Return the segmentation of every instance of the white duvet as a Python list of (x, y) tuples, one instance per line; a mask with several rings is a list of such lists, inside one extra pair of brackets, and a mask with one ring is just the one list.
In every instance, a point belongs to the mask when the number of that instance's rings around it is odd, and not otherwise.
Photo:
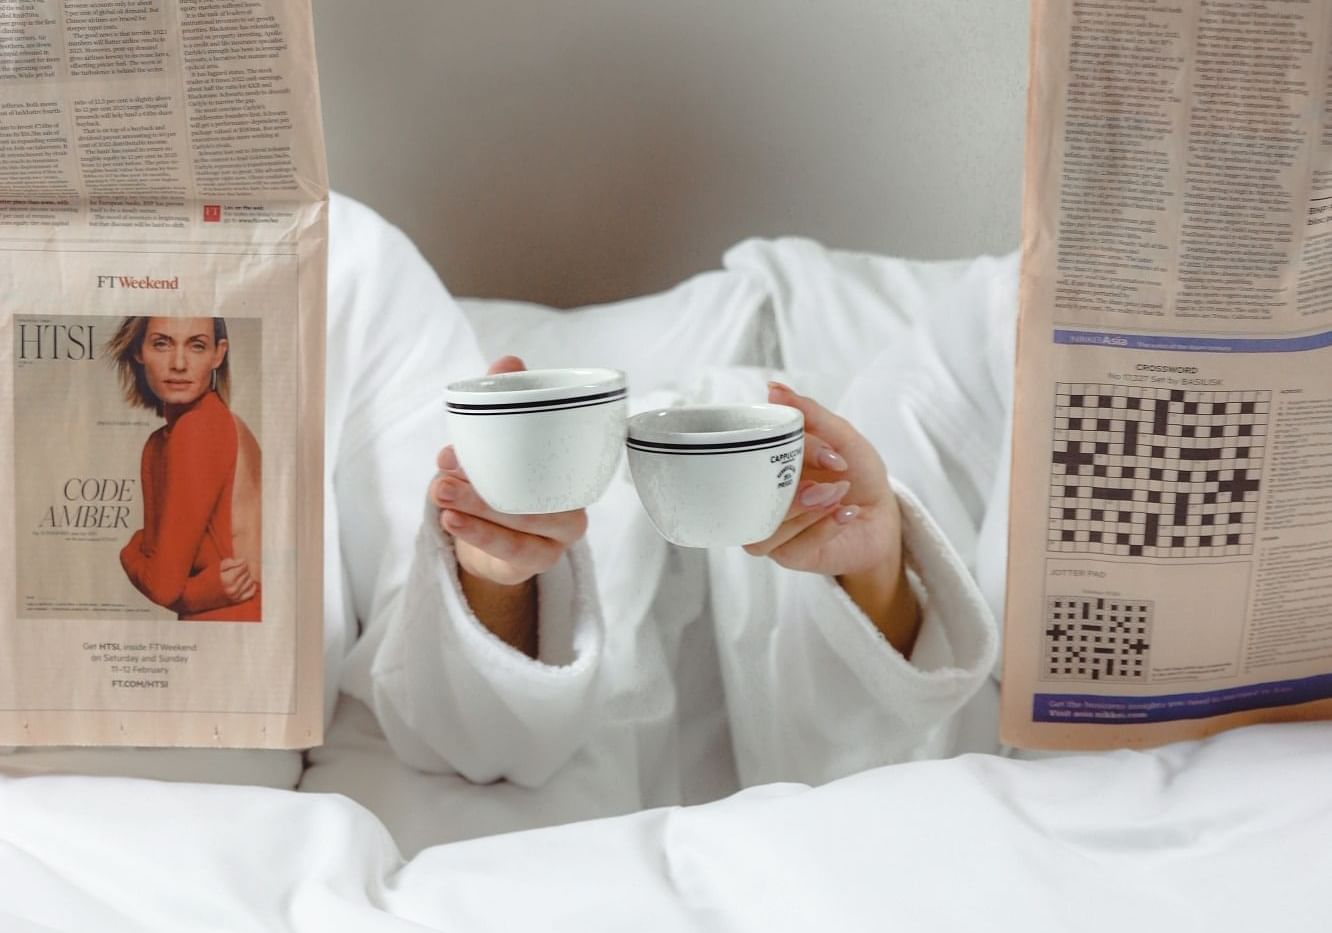
[(880, 769), (817, 788), (773, 784), (703, 807), (663, 810), (430, 848), (405, 863), (381, 823), (347, 798), (264, 789), (50, 776), (0, 779), (0, 930), (147, 931), (225, 930), (374, 931), (656, 931), (1049, 930), (1327, 930), (1332, 923), (1332, 725), (1307, 724), (1244, 729), (1203, 742), (1160, 750), (1027, 762), (977, 755)]

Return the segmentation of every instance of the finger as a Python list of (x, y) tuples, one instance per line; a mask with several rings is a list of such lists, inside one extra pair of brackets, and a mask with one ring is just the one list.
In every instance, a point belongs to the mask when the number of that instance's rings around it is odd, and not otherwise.
[(812, 511), (817, 511), (840, 500), (849, 492), (851, 485), (849, 481), (842, 480), (831, 483), (807, 482), (799, 487), (784, 520), (788, 520)]
[(806, 469), (838, 473), (847, 471), (849, 466), (844, 457), (830, 444), (806, 430), (803, 462)]
[(447, 474), (433, 481), (431, 489), (432, 500), (439, 508), (453, 510), (523, 534), (540, 536), (567, 546), (580, 539), (586, 532), (587, 520), (585, 509), (540, 515), (522, 515), (497, 512), (487, 505), (469, 482), (455, 474)]
[(811, 527), (842, 507), (841, 502), (837, 501), (814, 509), (808, 510), (783, 522), (773, 534), (763, 541), (744, 546), (744, 550), (753, 556), (761, 557), (768, 556)]
[(244, 565), (245, 561), (235, 558), (225, 558), (220, 561), (218, 570), (222, 573), (226, 573)]
[(438, 452), (437, 459), (437, 468), (441, 471), (460, 471), (462, 467), (455, 450), (452, 445), (447, 445)]
[(529, 575), (545, 572), (557, 562), (564, 551), (563, 546), (548, 538), (522, 533), (480, 518), (450, 509), (444, 509), (440, 518), (442, 527), (455, 538)]
[(526, 371), (526, 367), (524, 362), (521, 358), (511, 355), (506, 355), (493, 362), (487, 371), (487, 375), (494, 375), (506, 373)]
[(767, 555), (781, 566), (796, 570), (818, 564), (821, 551), (846, 530), (849, 525), (854, 522), (860, 511), (857, 505), (830, 508), (829, 513), (803, 531), (772, 551)]
[(257, 586), (251, 584), (240, 596), (239, 601), (243, 602), (252, 598), (257, 591)]
[(850, 449), (860, 436), (851, 424), (822, 406), (810, 398), (800, 395), (789, 387), (779, 382), (768, 382), (770, 402), (796, 408), (803, 413), (806, 432), (814, 434), (835, 449)]

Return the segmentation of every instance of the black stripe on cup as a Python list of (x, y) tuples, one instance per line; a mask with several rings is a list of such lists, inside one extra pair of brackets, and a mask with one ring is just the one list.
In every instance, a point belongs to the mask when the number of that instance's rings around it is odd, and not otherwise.
[(802, 428), (787, 434), (776, 437), (759, 438), (747, 441), (709, 444), (687, 444), (650, 441), (631, 437), (627, 438), (626, 445), (631, 449), (643, 452), (677, 455), (713, 455), (759, 451), (784, 446), (803, 438), (804, 432)]
[(447, 402), (446, 406), (449, 413), (463, 415), (505, 415), (564, 410), (609, 404), (626, 398), (627, 391), (624, 387), (610, 391), (588, 395), (530, 402), (488, 403), (484, 404)]

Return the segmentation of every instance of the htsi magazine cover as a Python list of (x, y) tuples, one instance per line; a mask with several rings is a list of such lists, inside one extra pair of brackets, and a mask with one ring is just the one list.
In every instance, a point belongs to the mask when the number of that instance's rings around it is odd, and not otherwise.
[[(14, 320), (13, 358), (18, 582), (15, 611), (17, 619), (166, 619), (255, 624), (263, 620), (263, 478), (261, 320), (211, 317), (18, 316)], [(165, 674), (165, 669), (143, 656), (128, 674)]]

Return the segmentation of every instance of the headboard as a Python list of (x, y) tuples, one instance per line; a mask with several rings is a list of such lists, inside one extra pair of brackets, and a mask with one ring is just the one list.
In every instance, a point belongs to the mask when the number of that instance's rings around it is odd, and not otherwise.
[(1027, 48), (1027, 0), (511, 0), (316, 0), (315, 11), (331, 177), (334, 187), (370, 204), (412, 236), (455, 294), (525, 299), (563, 307), (644, 294), (716, 265), (723, 250), (745, 236), (805, 235), (832, 246), (920, 258), (946, 258), (1009, 250), (1017, 245)]

